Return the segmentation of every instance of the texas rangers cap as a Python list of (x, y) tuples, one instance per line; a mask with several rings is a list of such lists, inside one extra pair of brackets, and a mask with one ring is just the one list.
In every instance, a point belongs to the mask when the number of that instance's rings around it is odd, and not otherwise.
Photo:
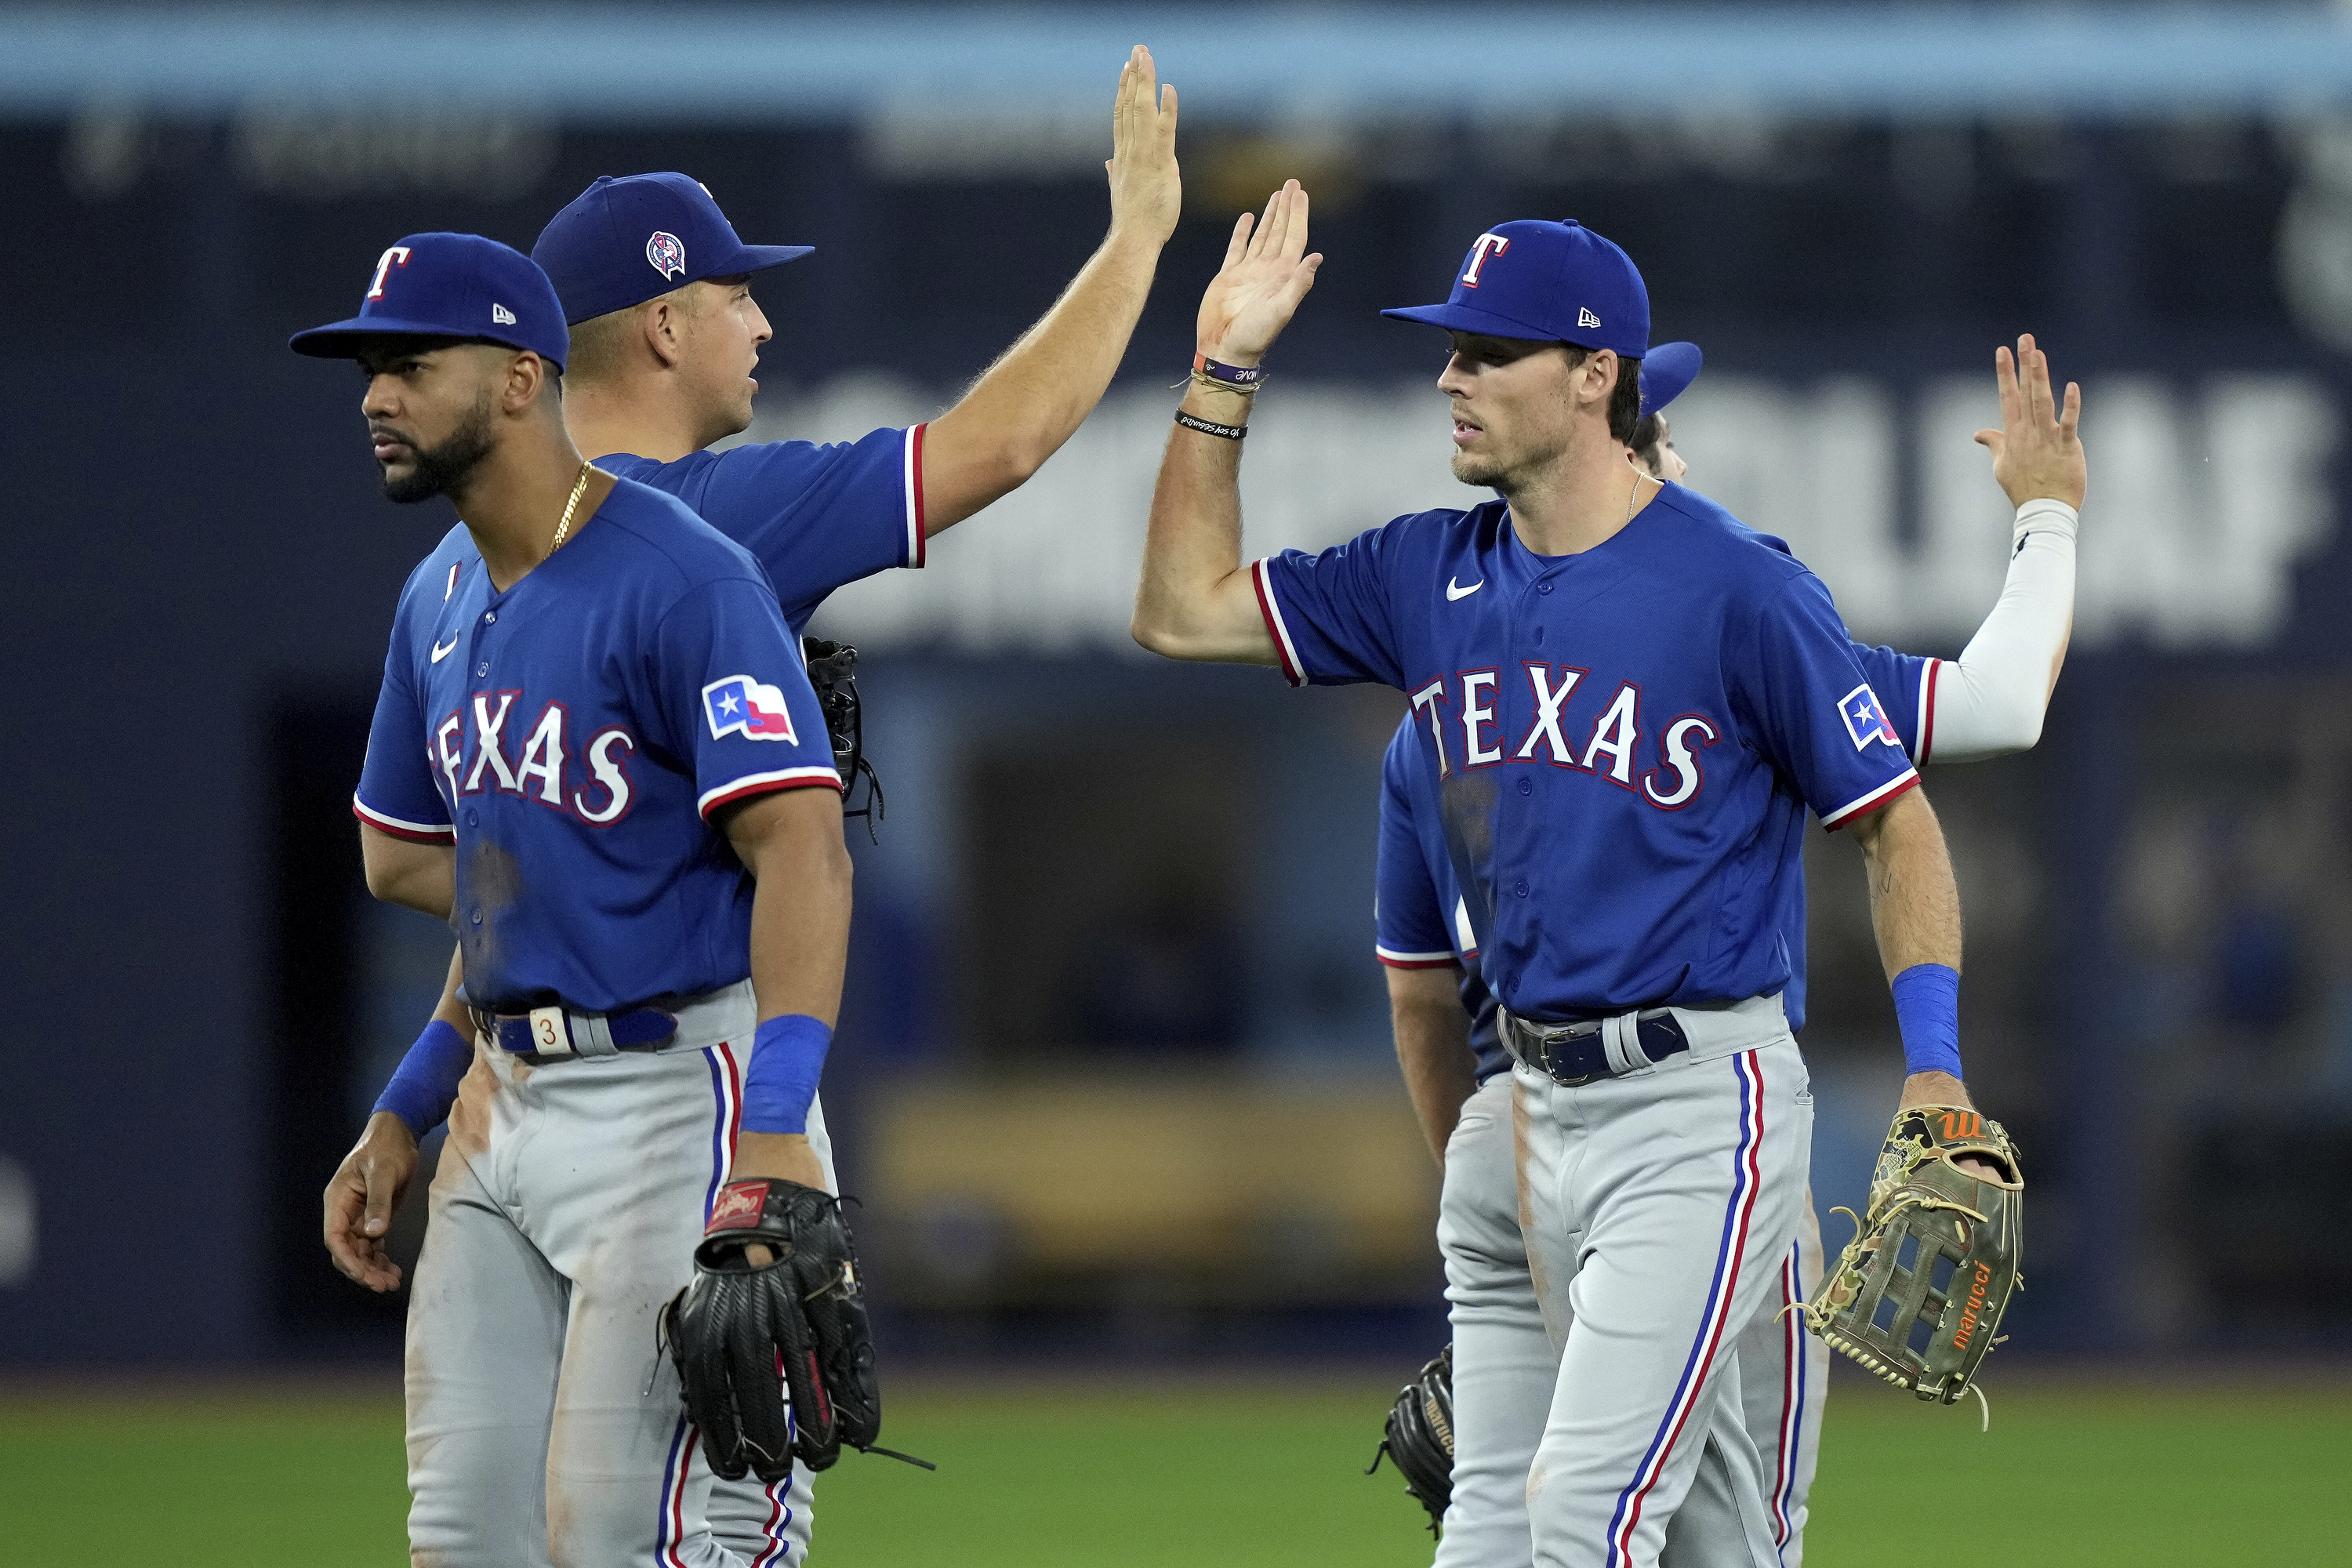
[(1675, 342), (1653, 347), (1640, 363), (1639, 380), (1642, 415), (1648, 416), (1663, 408), (1686, 389), (1702, 369), (1704, 356), (1697, 345), (1687, 342)]
[(1499, 337), (1563, 342), (1639, 359), (1645, 354), (1650, 321), (1646, 289), (1633, 263), (1618, 246), (1571, 220), (1515, 220), (1480, 235), (1471, 248), (1445, 304), (1384, 310), (1382, 316)]
[(536, 353), (561, 370), (568, 352), (568, 331), (554, 288), (533, 260), (504, 244), (477, 235), (438, 232), (407, 236), (385, 250), (377, 261), (357, 316), (294, 334), (288, 343), (298, 353), (324, 358), (354, 358), (367, 339), (390, 335), (423, 335), (490, 342)]
[(534, 246), (532, 256), (552, 280), (572, 324), (619, 310), (694, 281), (760, 272), (811, 254), (812, 246), (745, 246), (704, 185), (681, 173), (659, 173), (622, 177), (602, 176), (551, 220)]

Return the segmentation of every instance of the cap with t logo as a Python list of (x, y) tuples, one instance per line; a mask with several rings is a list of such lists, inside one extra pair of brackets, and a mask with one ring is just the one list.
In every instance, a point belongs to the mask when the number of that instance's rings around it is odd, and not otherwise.
[(477, 235), (439, 232), (407, 236), (378, 258), (357, 316), (294, 334), (288, 343), (297, 353), (321, 358), (355, 358), (369, 339), (394, 335), (443, 337), (493, 342), (536, 353), (561, 370), (568, 353), (568, 331), (553, 286), (531, 258), (503, 244)]
[(1497, 337), (1563, 342), (1639, 359), (1646, 351), (1651, 319), (1645, 286), (1633, 262), (1618, 246), (1571, 220), (1515, 220), (1478, 236), (1456, 277), (1445, 304), (1384, 310), (1382, 316)]
[(757, 273), (810, 254), (809, 246), (751, 246), (743, 243), (706, 187), (681, 173), (659, 173), (622, 177), (603, 176), (551, 219), (533, 247), (532, 257), (551, 277), (572, 324), (619, 310), (695, 281)]

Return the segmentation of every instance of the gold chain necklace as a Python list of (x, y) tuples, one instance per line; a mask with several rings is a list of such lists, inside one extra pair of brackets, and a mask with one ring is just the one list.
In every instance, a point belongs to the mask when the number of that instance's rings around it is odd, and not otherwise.
[(583, 495), (592, 468), (590, 463), (583, 461), (550, 547), (550, 555), (565, 543), (572, 526), (576, 510)]

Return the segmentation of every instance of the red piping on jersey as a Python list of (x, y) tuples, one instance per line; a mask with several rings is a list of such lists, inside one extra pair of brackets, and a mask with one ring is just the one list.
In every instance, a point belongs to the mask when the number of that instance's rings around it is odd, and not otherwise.
[(1376, 961), (1389, 967), (1402, 970), (1423, 970), (1461, 967), (1454, 957), (1422, 960), (1402, 960), (1376, 952)]
[(914, 539), (912, 566), (919, 569), (926, 563), (928, 527), (925, 503), (922, 451), (927, 424), (918, 424), (909, 431), (908, 485)]
[(721, 807), (761, 795), (811, 786), (833, 787), (839, 793), (845, 793), (839, 777), (820, 775), (790, 779), (766, 781), (747, 784), (713, 798), (700, 812), (706, 822)]
[(408, 842), (433, 845), (451, 845), (455, 839), (454, 826), (434, 830), (421, 830), (392, 824), (390, 820), (372, 814), (355, 800), (352, 805), (352, 815), (363, 824), (386, 836)]
[(1930, 658), (1927, 665), (1925, 687), (1926, 694), (1918, 721), (1919, 745), (1916, 763), (1923, 767), (1928, 763), (1932, 746), (1935, 700), (1942, 660)]
[(1303, 673), (1294, 660), (1285, 627), (1273, 600), (1265, 560), (1252, 563), (1251, 579), (1265, 625), (1276, 647), (1283, 673), (1292, 687), (1304, 685)]
[(1867, 795), (1843, 808), (1833, 819), (1823, 819), (1824, 831), (1838, 832), (1853, 821), (1881, 810), (1922, 783), (1916, 770), (1891, 786), (1882, 786), (1883, 793)]

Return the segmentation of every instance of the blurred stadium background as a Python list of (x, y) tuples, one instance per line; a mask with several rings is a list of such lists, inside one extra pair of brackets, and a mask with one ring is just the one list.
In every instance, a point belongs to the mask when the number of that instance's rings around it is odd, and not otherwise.
[[(1438, 297), (1468, 239), (1504, 216), (1573, 216), (1625, 244), (1651, 283), (1657, 338), (1698, 341), (1709, 365), (1675, 419), (1693, 484), (1796, 545), (1867, 639), (1955, 653), (1999, 590), (2008, 513), (1968, 432), (1992, 421), (1991, 348), (2030, 329), (2085, 392), (2092, 468), (2074, 648), (2037, 751), (1931, 775), (1970, 918), (1965, 1045), (1978, 1096), (2021, 1136), (2035, 1184), (2031, 1280), (1993, 1383), (2186, 1363), (2224, 1388), (2064, 1436), (2063, 1391), (2022, 1418), (2056, 1456), (2126, 1433), (2326, 1433), (2257, 1463), (2250, 1521), (2346, 1450), (2352, 1263), (2352, 546), (2343, 528), (2352, 353), (2352, 5), (1660, 5), (1601, 8), (1312, 6), (0, 6), (0, 269), (7, 727), (28, 749), (7, 773), (6, 1047), (0, 1054), (0, 1391), (8, 1452), (72, 1453), (71, 1430), (165, 1432), (189, 1376), (339, 1419), (318, 1376), (381, 1393), (396, 1375), (401, 1309), (336, 1277), (317, 1243), (317, 1194), (438, 984), (446, 935), (365, 898), (348, 810), (396, 585), (444, 524), (378, 500), (350, 379), (283, 352), (287, 331), (344, 313), (371, 258), (403, 232), (469, 228), (520, 245), (595, 174), (676, 167), (705, 181), (749, 238), (818, 247), (759, 289), (772, 321), (756, 437), (843, 437), (931, 416), (1047, 304), (1102, 232), (1108, 98), (1126, 46), (1147, 41), (1182, 95), (1186, 212), (1118, 386), (1027, 489), (938, 541), (930, 566), (844, 591), (814, 629), (855, 641), (890, 816), (860, 859), (851, 991), (825, 1092), (882, 1314), (883, 1352), (949, 1429), (973, 1368), (1234, 1377), (1312, 1367), (1358, 1391), (1343, 1457), (1369, 1452), (1383, 1394), (1443, 1339), (1431, 1168), (1397, 1086), (1369, 921), (1378, 756), (1402, 703), (1384, 690), (1291, 695), (1269, 673), (1160, 664), (1124, 635), (1150, 484), (1198, 298), (1233, 216), (1294, 174), (1312, 191), (1322, 277), (1282, 347), (1244, 475), (1251, 550), (1328, 543), (1402, 510), (1452, 503), (1430, 336), (1376, 320), (1378, 307)], [(1814, 844), (1811, 1026), (1821, 1207), (1858, 1197), (1900, 1069), (1853, 852)], [(2247, 1524), (2179, 1562), (2263, 1561), (2291, 1542)], [(2225, 1396), (2249, 1370), (2336, 1397), (2289, 1408)], [(2085, 1508), (2183, 1506), (2153, 1464)], [(1410, 1561), (1412, 1516), (1382, 1482), (1381, 1552)], [(367, 1447), (397, 1517), (396, 1416)]]

